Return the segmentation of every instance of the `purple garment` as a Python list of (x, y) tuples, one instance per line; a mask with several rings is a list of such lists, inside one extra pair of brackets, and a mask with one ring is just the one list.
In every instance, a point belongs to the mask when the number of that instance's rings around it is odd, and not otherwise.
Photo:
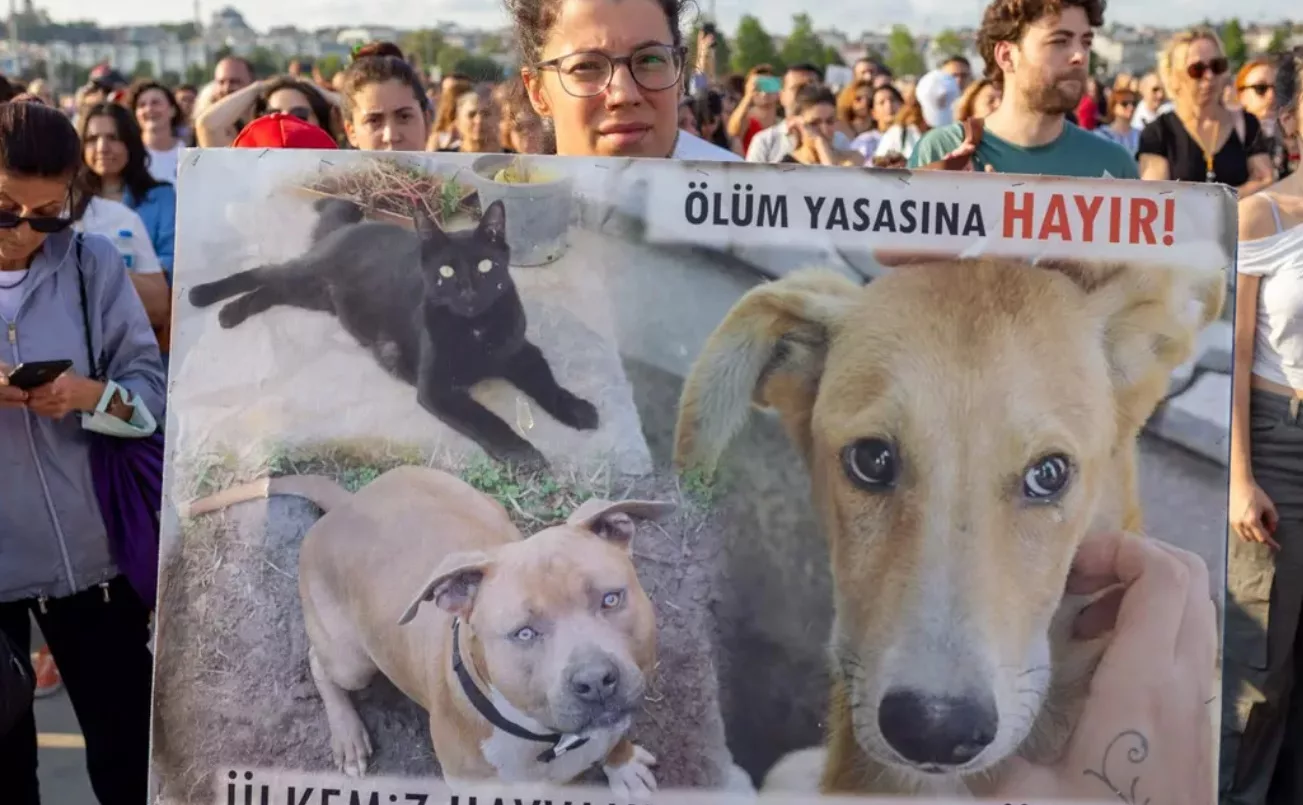
[(103, 515), (113, 559), (143, 602), (152, 610), (156, 605), (159, 556), (159, 544), (164, 448), (163, 435), (158, 431), (143, 440), (93, 434), (90, 460), (97, 498)]

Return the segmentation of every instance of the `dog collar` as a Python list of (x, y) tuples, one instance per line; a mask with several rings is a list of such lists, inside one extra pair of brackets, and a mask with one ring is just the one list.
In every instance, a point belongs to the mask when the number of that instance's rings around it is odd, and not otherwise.
[(507, 719), (477, 685), (464, 662), (460, 650), (459, 619), (454, 618), (452, 626), (453, 643), (452, 660), (453, 668), (463, 691), (475, 709), (495, 727), (515, 737), (540, 743), (550, 744), (550, 747), (537, 756), (538, 762), (547, 763), (574, 749), (581, 747), (589, 741), (589, 737), (556, 733), (545, 734), (535, 733)]

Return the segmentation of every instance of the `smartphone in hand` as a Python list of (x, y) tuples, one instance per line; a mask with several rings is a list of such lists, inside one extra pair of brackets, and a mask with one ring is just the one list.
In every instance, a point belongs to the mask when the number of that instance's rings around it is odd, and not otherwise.
[(9, 386), (25, 391), (30, 391), (52, 382), (73, 367), (72, 360), (59, 360), (21, 363), (7, 376), (7, 382)]

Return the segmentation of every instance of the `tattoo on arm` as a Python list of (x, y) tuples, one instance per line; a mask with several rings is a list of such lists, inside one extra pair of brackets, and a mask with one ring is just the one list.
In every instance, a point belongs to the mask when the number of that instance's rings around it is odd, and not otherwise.
[(1128, 747), (1124, 753), (1126, 762), (1134, 766), (1142, 765), (1149, 755), (1149, 741), (1145, 735), (1135, 730), (1128, 730), (1119, 734), (1106, 746), (1098, 770), (1088, 769), (1083, 772), (1084, 776), (1092, 777), (1102, 782), (1119, 801), (1128, 805), (1149, 805), (1150, 797), (1141, 797), (1137, 790), (1141, 775), (1137, 773), (1128, 781), (1123, 777), (1116, 781), (1112, 777), (1109, 766), (1110, 756), (1114, 754), (1115, 747)]

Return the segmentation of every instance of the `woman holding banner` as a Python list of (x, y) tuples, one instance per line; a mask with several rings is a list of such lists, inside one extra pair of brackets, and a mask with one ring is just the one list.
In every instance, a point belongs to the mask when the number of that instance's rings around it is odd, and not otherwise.
[[(1122, 784), (1139, 774), (1135, 789), (1155, 805), (1183, 805), (1208, 801), (1214, 786), (1212, 721), (1208, 706), (1217, 649), (1216, 618), (1207, 568), (1201, 559), (1183, 550), (1137, 536), (1110, 534), (1093, 537), (1082, 546), (1069, 586), (1078, 594), (1116, 588), (1082, 613), (1076, 632), (1085, 639), (1110, 631), (1113, 635), (1091, 686), (1091, 696), (1064, 757), (1053, 766), (1019, 765), (994, 795), (1007, 800), (1033, 797), (1103, 799), (1122, 796), (1111, 784), (1088, 774), (1119, 740), (1138, 739), (1128, 757), (1140, 759)], [(641, 157), (719, 160), (738, 158), (677, 130), (684, 54), (681, 26), (685, 0), (514, 0), (509, 4), (521, 57), (521, 72), (532, 106), (554, 126), (557, 155), (587, 157)]]
[(521, 58), (521, 75), (531, 105), (553, 128), (558, 156), (639, 157), (739, 161), (739, 156), (679, 129), (678, 116), (686, 54), (680, 25), (685, 4), (679, 0), (638, 0), (629, 4), (606, 0), (514, 0), (509, 4)]
[[(1303, 339), (1299, 329), (1303, 316), (1303, 175), (1295, 174), (1240, 202), (1231, 445), (1230, 519), (1234, 535), (1228, 547), (1228, 602), (1225, 622), (1224, 701), (1221, 780), (1224, 805), (1260, 805), (1265, 802), (1296, 803), (1303, 800), (1303, 696), (1294, 690), (1299, 681), (1300, 617), (1303, 612), (1303, 467)], [(1285, 58), (1277, 73), (1275, 98), (1280, 136), (1298, 141), (1303, 50)]]

